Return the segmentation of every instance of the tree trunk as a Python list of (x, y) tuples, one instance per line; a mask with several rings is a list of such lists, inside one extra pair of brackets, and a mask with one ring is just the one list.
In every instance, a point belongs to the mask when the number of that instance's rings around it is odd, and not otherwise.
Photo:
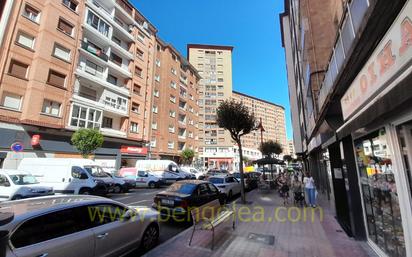
[(246, 203), (245, 188), (244, 178), (243, 163), (243, 152), (242, 147), (240, 139), (237, 143), (238, 144), (239, 152), (240, 161), (239, 164), (239, 168), (241, 187), (241, 201), (244, 205)]

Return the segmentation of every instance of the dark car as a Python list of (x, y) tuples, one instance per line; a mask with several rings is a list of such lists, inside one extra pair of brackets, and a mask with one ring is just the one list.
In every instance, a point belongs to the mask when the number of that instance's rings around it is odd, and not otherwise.
[(160, 212), (162, 216), (175, 217), (182, 221), (189, 221), (190, 219), (189, 209), (200, 206), (217, 199), (222, 203), (223, 205), (226, 199), (226, 195), (222, 193), (212, 184), (210, 182), (198, 180), (183, 180), (175, 183), (165, 190), (157, 194), (154, 199), (153, 207)]
[[(246, 190), (251, 190), (257, 188), (259, 179), (260, 173), (256, 172), (246, 172), (248, 173), (244, 173), (244, 177), (245, 187)], [(238, 172), (234, 172), (232, 175), (237, 179), (240, 181), (240, 173)]]

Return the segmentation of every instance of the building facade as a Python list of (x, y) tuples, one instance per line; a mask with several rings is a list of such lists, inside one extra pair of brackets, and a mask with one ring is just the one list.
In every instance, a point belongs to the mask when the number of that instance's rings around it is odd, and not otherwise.
[(203, 165), (207, 167), (214, 167), (232, 170), (234, 159), (233, 144), (229, 133), (223, 129), (219, 128), (216, 122), (216, 110), (221, 102), (232, 97), (232, 55), (233, 47), (227, 46), (199, 45), (192, 44), (188, 44), (188, 60), (198, 71), (202, 78), (199, 82), (199, 156)]
[(294, 144), (293, 140), (288, 140), (287, 142), (288, 152), (288, 156), (289, 154), (292, 158), (296, 158), (295, 147), (294, 149)]
[[(81, 1), (65, 0), (59, 1), (15, 0), (12, 6), (7, 28), (5, 30), (0, 62), (1, 73), (0, 82), (0, 128), (2, 136), (0, 142), (0, 159), (4, 167), (15, 167), (20, 159), (26, 157), (71, 157), (78, 156), (77, 152), (70, 143), (70, 138), (73, 132), (80, 128), (98, 128), (105, 137), (105, 144), (96, 151), (95, 157), (97, 161), (111, 169), (118, 168), (122, 165), (133, 165), (137, 159), (146, 157), (150, 128), (150, 114), (156, 40), (156, 29), (131, 5), (126, 1), (119, 0), (113, 1)], [(11, 151), (10, 146), (17, 143), (22, 146), (18, 151)]]
[(296, 152), (305, 158), (305, 168), (313, 173), (319, 191), (327, 194), (335, 210), (337, 219), (346, 233), (359, 240), (366, 240), (379, 256), (412, 256), (412, 223), (410, 219), (412, 210), (412, 178), (410, 166), (412, 159), (412, 143), (411, 130), (412, 110), (410, 105), (412, 98), (412, 0), (388, 1), (370, 1), (364, 0), (336, 1), (304, 1), (285, 1), (285, 11), (281, 16), (283, 43), (285, 49)]
[(151, 144), (150, 146), (151, 158), (168, 159), (179, 161), (181, 151), (185, 149), (191, 149), (198, 153), (198, 140), (199, 112), (198, 99), (199, 93), (198, 82), (200, 77), (195, 68), (172, 46), (157, 38), (155, 65), (155, 69), (153, 87), (151, 129)]
[(288, 154), (288, 147), (286, 134), (285, 111), (284, 107), (246, 94), (235, 91), (233, 91), (232, 98), (237, 101), (241, 102), (248, 108), (250, 112), (253, 112), (258, 122), (262, 122), (264, 130), (262, 134), (259, 130), (254, 131), (247, 135), (243, 136), (242, 141), (242, 146), (246, 147), (246, 148), (259, 150), (260, 145), (262, 141), (264, 142), (270, 140), (276, 141), (281, 145), (283, 150), (283, 154)]

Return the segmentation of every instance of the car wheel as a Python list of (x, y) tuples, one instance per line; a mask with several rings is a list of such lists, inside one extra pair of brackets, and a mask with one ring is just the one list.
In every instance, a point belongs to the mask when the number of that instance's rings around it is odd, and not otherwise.
[(232, 199), (233, 195), (232, 190), (230, 190), (228, 194), (228, 199)]
[(147, 251), (153, 248), (157, 244), (159, 237), (159, 230), (156, 224), (150, 224), (146, 229), (143, 234), (141, 242), (141, 249), (146, 252)]
[(79, 194), (82, 195), (90, 195), (91, 194), (91, 190), (87, 188), (82, 188), (79, 190)]
[(155, 182), (151, 181), (150, 183), (149, 181), (148, 187), (151, 189), (155, 188), (156, 185)]
[(16, 195), (14, 196), (13, 196), (12, 200), (19, 200), (24, 198), (20, 195)]
[(115, 185), (113, 188), (113, 193), (120, 193), (122, 190), (121, 186), (119, 185)]

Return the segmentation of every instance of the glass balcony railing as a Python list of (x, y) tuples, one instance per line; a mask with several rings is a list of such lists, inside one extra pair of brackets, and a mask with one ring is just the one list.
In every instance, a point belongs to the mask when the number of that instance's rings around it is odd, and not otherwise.
[(107, 107), (123, 112), (126, 112), (127, 110), (127, 109), (126, 105), (122, 105), (106, 100), (102, 100), (101, 102)]

